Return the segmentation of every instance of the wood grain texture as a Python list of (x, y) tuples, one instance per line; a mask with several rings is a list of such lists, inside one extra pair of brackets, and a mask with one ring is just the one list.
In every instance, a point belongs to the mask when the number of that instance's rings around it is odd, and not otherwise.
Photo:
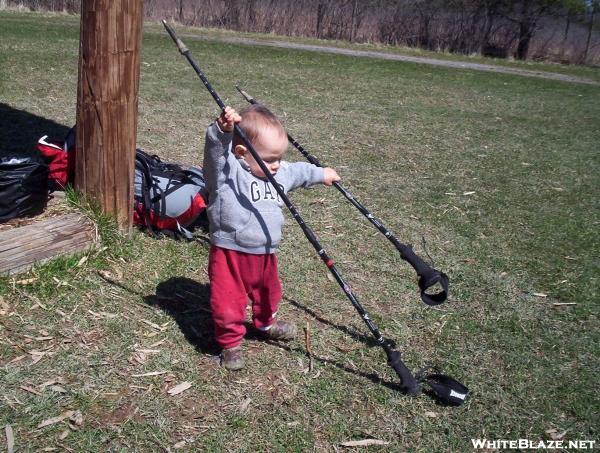
[(77, 111), (77, 155), (75, 167), (75, 188), (98, 201), (105, 212), (115, 216), (120, 228), (129, 231), (132, 223), (134, 161), (136, 144), (140, 54), (143, 4), (143, 0), (91, 0), (82, 2)]
[(95, 227), (91, 221), (78, 214), (66, 214), (25, 226), (16, 228), (0, 233), (0, 275), (18, 273), (28, 270), (35, 264), (42, 263), (59, 256), (69, 255), (93, 248), (97, 241), (97, 235)]

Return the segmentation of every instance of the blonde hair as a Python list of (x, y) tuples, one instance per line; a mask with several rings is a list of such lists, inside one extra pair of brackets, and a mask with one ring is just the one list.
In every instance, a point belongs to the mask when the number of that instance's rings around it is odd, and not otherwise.
[[(254, 146), (261, 133), (261, 131), (268, 127), (272, 127), (280, 131), (282, 135), (286, 135), (284, 128), (279, 120), (269, 109), (262, 105), (258, 104), (254, 104), (240, 112), (242, 119), (239, 126)], [(234, 133), (233, 142), (233, 147), (241, 144), (245, 146), (245, 144), (238, 134)]]

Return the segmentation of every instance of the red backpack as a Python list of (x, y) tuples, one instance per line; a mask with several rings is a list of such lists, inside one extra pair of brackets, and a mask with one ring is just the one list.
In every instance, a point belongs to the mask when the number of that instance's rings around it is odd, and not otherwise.
[(74, 128), (72, 128), (67, 135), (64, 142), (56, 141), (48, 141), (48, 136), (46, 135), (40, 138), (36, 146), (38, 151), (44, 156), (49, 168), (49, 173), (48, 177), (50, 190), (63, 190), (69, 182), (72, 182), (74, 177), (74, 154), (75, 150), (74, 135)]
[[(157, 156), (150, 155), (141, 150), (136, 150), (134, 185), (134, 202), (133, 223), (147, 230), (156, 237), (160, 232), (176, 238), (192, 239), (192, 232), (197, 226), (207, 230), (206, 193), (202, 169), (197, 167), (183, 168), (177, 164), (164, 162)], [(50, 190), (62, 190), (74, 180), (75, 128), (72, 128), (67, 135), (64, 142), (48, 140), (48, 136), (41, 137), (37, 144), (37, 149), (45, 158), (49, 168), (48, 182)]]
[(202, 169), (198, 167), (182, 168), (179, 164), (164, 162), (156, 155), (151, 155), (137, 148), (135, 163), (134, 194), (134, 224), (144, 228), (152, 235), (157, 236), (162, 233), (175, 238), (193, 239), (192, 231), (198, 227), (207, 230), (208, 220), (205, 210), (207, 197)]

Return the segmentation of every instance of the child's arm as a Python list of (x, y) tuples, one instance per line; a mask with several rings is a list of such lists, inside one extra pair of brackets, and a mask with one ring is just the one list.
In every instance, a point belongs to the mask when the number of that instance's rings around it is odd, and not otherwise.
[(235, 124), (241, 122), (241, 117), (236, 111), (236, 110), (228, 106), (226, 106), (222, 114), (218, 117), (216, 121), (220, 129), (224, 132), (232, 132)]
[(226, 107), (224, 112), (208, 128), (206, 134), (203, 165), (205, 176), (210, 178), (216, 180), (223, 169), (229, 155), (229, 149), (232, 139), (232, 131), (235, 123), (241, 121), (241, 117), (235, 110), (230, 107)]
[(324, 170), (324, 179), (323, 184), (330, 186), (335, 182), (337, 182), (341, 180), (341, 178), (337, 173), (335, 169), (329, 167), (325, 167)]
[(286, 162), (285, 181), (288, 191), (290, 191), (300, 187), (306, 188), (321, 183), (329, 186), (341, 179), (335, 170), (328, 167), (324, 168), (316, 166), (312, 164), (303, 162), (290, 163)]

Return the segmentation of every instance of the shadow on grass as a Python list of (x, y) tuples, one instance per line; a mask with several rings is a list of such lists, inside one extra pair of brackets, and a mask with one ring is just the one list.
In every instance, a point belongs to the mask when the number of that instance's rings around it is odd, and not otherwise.
[[(283, 298), (295, 307), (303, 311), (321, 323), (334, 328), (346, 334), (370, 347), (378, 346), (378, 344), (373, 337), (364, 334), (349, 326), (337, 324), (321, 316), (311, 309), (288, 297)], [(395, 341), (387, 339), (386, 340), (392, 347), (396, 347)], [(358, 314), (356, 316), (360, 317)]]
[(171, 316), (176, 322), (187, 340), (200, 352), (214, 355), (219, 353), (220, 349), (215, 341), (210, 306), (210, 288), (208, 284), (202, 284), (190, 279), (182, 277), (173, 277), (159, 284), (156, 289), (156, 294), (144, 296), (144, 300), (148, 305), (159, 308)]
[(0, 155), (5, 155), (18, 152), (20, 156), (26, 155), (29, 156), (35, 154), (37, 141), (43, 136), (47, 135), (51, 138), (62, 139), (65, 137), (70, 128), (50, 120), (0, 102), (0, 142), (1, 144)]
[[(144, 302), (150, 306), (162, 309), (175, 320), (187, 340), (200, 352), (215, 355), (221, 351), (214, 338), (214, 332), (210, 306), (210, 286), (184, 277), (173, 277), (159, 284), (156, 289), (156, 294), (144, 296)], [(395, 391), (403, 392), (396, 382), (385, 380), (375, 373), (369, 373), (358, 370), (328, 358), (312, 356), (318, 362), (334, 366), (343, 371), (364, 378)], [(293, 300), (284, 298), (297, 307), (304, 310), (319, 321), (336, 328), (370, 345), (377, 345), (374, 340), (345, 326), (340, 326), (320, 317), (314, 312)], [(245, 337), (246, 341), (263, 341), (268, 344), (281, 348), (291, 353), (308, 354), (304, 348), (294, 348), (277, 341), (264, 340), (252, 325), (246, 322), (247, 332)], [(136, 294), (138, 293), (112, 280), (108, 281)]]
[[(313, 355), (312, 358), (316, 362), (333, 366), (347, 373), (363, 378), (367, 379), (374, 383), (404, 394), (405, 393), (401, 388), (399, 384), (393, 381), (389, 381), (384, 379), (376, 373), (368, 373), (348, 366), (342, 363), (332, 359)], [(271, 341), (267, 341), (267, 343), (285, 350), (291, 353), (294, 352), (307, 354), (306, 350), (302, 348), (294, 348), (280, 342)]]

